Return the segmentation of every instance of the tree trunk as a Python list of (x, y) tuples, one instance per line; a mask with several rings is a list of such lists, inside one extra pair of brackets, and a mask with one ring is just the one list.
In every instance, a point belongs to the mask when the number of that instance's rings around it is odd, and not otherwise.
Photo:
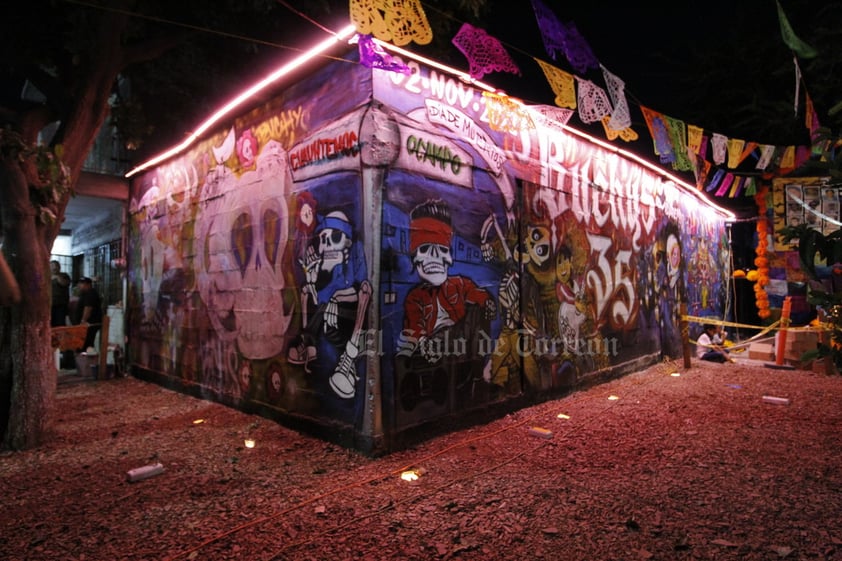
[(23, 449), (37, 446), (42, 441), (49, 423), (56, 390), (56, 373), (50, 341), (49, 311), (50, 299), (49, 249), (45, 246), (43, 228), (37, 225), (34, 208), (29, 200), (29, 186), (24, 172), (15, 161), (3, 160), (0, 164), (0, 199), (2, 203), (3, 251), (21, 289), (21, 301), (0, 311), (0, 347), (4, 350), (0, 361), (0, 427), (2, 431), (2, 447), (10, 449)]
[[(64, 190), (57, 201), (40, 193), (42, 178), (32, 162), (23, 162), (14, 151), (0, 145), (0, 244), (21, 289), (22, 297), (19, 303), (0, 310), (0, 447), (11, 449), (31, 448), (43, 442), (49, 427), (50, 415), (55, 397), (57, 376), (50, 340), (50, 289), (49, 260), (53, 243), (61, 225), (70, 193)], [(75, 185), (81, 173), (84, 160), (110, 110), (109, 97), (118, 74), (128, 64), (150, 59), (174, 45), (173, 41), (156, 40), (134, 46), (133, 56), (127, 58), (123, 45), (123, 35), (128, 23), (127, 11), (95, 11), (90, 34), (86, 38), (88, 55), (73, 57), (77, 64), (63, 82), (68, 88), (66, 99), (57, 104), (63, 114), (52, 117), (62, 123), (52, 142), (63, 146), (63, 162), (69, 171), (70, 185)], [(34, 146), (39, 132), (46, 122), (38, 109), (18, 115), (10, 121), (28, 146)], [(39, 214), (46, 209), (57, 217), (51, 224)], [(128, 8), (132, 1), (111, 2), (113, 8)]]

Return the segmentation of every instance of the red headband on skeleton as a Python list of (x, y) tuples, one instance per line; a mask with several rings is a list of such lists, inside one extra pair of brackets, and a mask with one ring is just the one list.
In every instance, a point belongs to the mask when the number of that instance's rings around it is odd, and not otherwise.
[(452, 230), (451, 226), (437, 219), (430, 217), (423, 217), (412, 220), (410, 224), (410, 252), (414, 254), (418, 247), (424, 244), (429, 243), (444, 245), (450, 247), (452, 235)]

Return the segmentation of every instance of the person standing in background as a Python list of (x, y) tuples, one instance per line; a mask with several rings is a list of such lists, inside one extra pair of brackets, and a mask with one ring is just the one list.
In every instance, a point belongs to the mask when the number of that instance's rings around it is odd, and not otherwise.
[(83, 324), (89, 324), (86, 336), (84, 346), (79, 350), (84, 351), (88, 348), (93, 346), (97, 332), (99, 331), (102, 318), (102, 307), (101, 298), (97, 291), (93, 286), (92, 280), (87, 277), (83, 277), (78, 281), (77, 286), (79, 290), (79, 296), (75, 311), (75, 318), (74, 324), (78, 325)]
[(66, 326), (69, 309), (69, 294), (70, 278), (68, 274), (61, 271), (60, 263), (56, 260), (50, 261), (50, 267), (52, 275), (51, 284), (51, 327), (62, 326)]

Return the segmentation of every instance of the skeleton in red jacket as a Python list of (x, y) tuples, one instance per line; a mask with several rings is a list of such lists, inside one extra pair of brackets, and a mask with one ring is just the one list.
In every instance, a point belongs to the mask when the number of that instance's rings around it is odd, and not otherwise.
[(431, 200), (418, 206), (411, 212), (410, 233), (410, 248), (413, 265), (422, 281), (408, 293), (404, 303), (404, 316), (402, 352), (413, 352), (418, 346), (424, 354), (424, 341), (440, 330), (456, 325), (465, 318), (468, 305), (482, 306), (488, 319), (493, 318), (496, 312), (496, 305), (490, 293), (479, 287), (469, 278), (457, 275), (449, 276), (449, 270), (453, 263), (451, 251), (452, 229), (449, 208), (442, 200)]

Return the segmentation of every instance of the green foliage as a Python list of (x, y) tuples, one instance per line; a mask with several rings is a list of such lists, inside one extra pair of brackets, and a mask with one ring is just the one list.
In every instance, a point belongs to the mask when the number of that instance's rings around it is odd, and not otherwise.
[[(826, 176), (836, 182), (842, 181), (842, 145), (842, 136), (832, 134), (831, 128), (820, 126), (812, 142), (813, 158), (804, 164), (800, 172), (803, 176)], [(838, 105), (842, 108), (842, 102)]]
[(720, 18), (720, 28), (707, 30), (703, 37), (716, 36), (716, 41), (695, 42), (683, 58), (672, 52), (660, 52), (662, 65), (658, 69), (666, 75), (661, 82), (673, 81), (676, 86), (670, 89), (672, 101), (658, 110), (681, 116), (684, 120), (728, 136), (782, 146), (808, 144), (809, 134), (804, 123), (805, 91), (810, 95), (822, 125), (839, 133), (842, 128), (842, 111), (836, 109), (842, 102), (837, 78), (842, 58), (842, 3), (834, 1), (805, 0), (801, 2), (784, 2), (783, 7), (798, 36), (817, 50), (817, 57), (797, 61), (803, 78), (796, 114), (794, 94), (795, 69), (792, 52), (782, 40), (774, 4), (734, 3)]
[(831, 265), (833, 264), (842, 263), (842, 230), (837, 230), (826, 236), (819, 231), (805, 224), (797, 226), (788, 226), (780, 231), (786, 243), (798, 242), (798, 248), (800, 263), (803, 270), (808, 273), (811, 278), (817, 279), (816, 262), (817, 258)]
[(9, 127), (0, 129), (0, 158), (8, 160), (15, 159), (24, 169), (34, 165), (35, 174), (28, 174), (30, 201), (36, 210), (38, 221), (43, 224), (52, 224), (57, 218), (57, 209), (63, 196), (72, 190), (70, 170), (62, 161), (63, 146), (59, 145), (52, 148), (42, 145), (31, 145), (26, 143), (20, 134)]

